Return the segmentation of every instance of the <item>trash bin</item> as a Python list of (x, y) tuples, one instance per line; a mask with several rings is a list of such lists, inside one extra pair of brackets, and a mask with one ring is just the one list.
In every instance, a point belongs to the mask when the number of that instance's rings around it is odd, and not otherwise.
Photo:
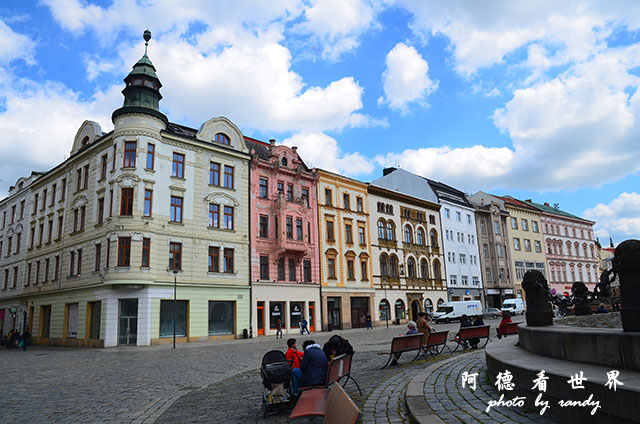
[(331, 332), (333, 328), (332, 327), (332, 323), (328, 323), (328, 331)]
[(248, 339), (249, 337), (248, 331), (247, 329), (243, 329), (243, 339)]
[(395, 323), (396, 325), (400, 325), (400, 318), (396, 318)]

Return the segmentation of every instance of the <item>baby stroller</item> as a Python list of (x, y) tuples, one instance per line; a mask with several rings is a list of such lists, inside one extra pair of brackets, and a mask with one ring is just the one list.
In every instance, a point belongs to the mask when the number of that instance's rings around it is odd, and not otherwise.
[(278, 350), (273, 350), (268, 352), (263, 356), (261, 370), (263, 389), (263, 399), (262, 408), (263, 416), (266, 417), (268, 413), (274, 410), (282, 410), (293, 406), (292, 396), (289, 392), (289, 388), (291, 383), (291, 365), (286, 358), (285, 354)]

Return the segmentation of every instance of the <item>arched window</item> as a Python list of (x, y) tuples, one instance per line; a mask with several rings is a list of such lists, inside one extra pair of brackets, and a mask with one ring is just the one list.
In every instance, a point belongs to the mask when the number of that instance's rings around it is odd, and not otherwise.
[(426, 259), (423, 258), (420, 263), (420, 270), (421, 278), (426, 280), (427, 278), (428, 280), (428, 267)]
[(398, 276), (397, 267), (398, 264), (397, 259), (395, 256), (391, 256), (389, 260), (389, 276), (392, 277), (396, 277)]
[(396, 319), (404, 319), (405, 317), (405, 307), (404, 303), (401, 299), (397, 299), (395, 303), (395, 313)]
[(386, 223), (387, 229), (387, 240), (393, 241), (394, 239), (395, 241), (394, 227), (393, 223), (390, 221)]
[(430, 232), (430, 236), (431, 246), (433, 248), (438, 248), (438, 244), (437, 235), (436, 231), (433, 228)]
[(282, 157), (281, 160), (281, 165), (286, 167), (287, 165), (288, 167), (288, 161), (286, 157)]
[(415, 261), (414, 259), (410, 257), (407, 262), (408, 274), (409, 278), (416, 278), (416, 269)]
[(384, 299), (380, 302), (379, 307), (379, 312), (380, 320), (382, 321), (386, 321), (391, 319), (390, 312), (389, 302), (385, 299)]
[(385, 255), (381, 255), (380, 258), (380, 268), (381, 276), (385, 277), (389, 275), (388, 273), (387, 260), (387, 256)]
[(426, 312), (429, 314), (433, 312), (433, 305), (431, 300), (429, 299), (425, 299), (424, 304), (425, 313)]
[(424, 246), (425, 242), (424, 234), (424, 230), (422, 228), (418, 228), (417, 233), (417, 244), (423, 246)]
[(217, 133), (215, 136), (214, 140), (219, 143), (227, 145), (230, 145), (230, 140), (228, 136), (226, 134), (222, 133)]
[(412, 231), (410, 226), (408, 225), (406, 225), (404, 229), (404, 241), (411, 244), (413, 242), (412, 237)]
[(378, 236), (379, 240), (384, 240), (385, 238), (385, 224), (383, 220), (379, 220), (381, 221), (378, 221)]
[(437, 259), (433, 261), (434, 279), (437, 280), (441, 280), (441, 275), (440, 264), (438, 260)]

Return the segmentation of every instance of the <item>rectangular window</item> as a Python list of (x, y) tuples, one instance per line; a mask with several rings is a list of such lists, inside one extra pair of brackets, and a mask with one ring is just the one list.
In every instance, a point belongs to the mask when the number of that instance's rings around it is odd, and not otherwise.
[(142, 251), (141, 266), (144, 267), (150, 267), (150, 253), (151, 239), (149, 238), (143, 238)]
[(95, 246), (95, 250), (94, 267), (94, 271), (100, 271), (101, 265), (101, 243), (97, 243)]
[(107, 238), (106, 255), (106, 267), (109, 267), (110, 263), (110, 254), (111, 242), (109, 238)]
[(472, 223), (471, 219), (471, 215), (469, 214), (465, 215), (467, 216), (467, 223), (470, 224)]
[(83, 188), (84, 189), (86, 189), (88, 187), (89, 175), (89, 165), (85, 165), (83, 169), (84, 169)]
[[(47, 243), (49, 243), (52, 241), (53, 227), (53, 221), (52, 219), (48, 221), (48, 232)], [(18, 249), (16, 250), (19, 250), (20, 239), (18, 237), (17, 243), (18, 241)]]
[(304, 260), (303, 263), (303, 267), (304, 281), (307, 282), (311, 282), (311, 261), (309, 260)]
[(513, 240), (514, 246), (514, 250), (518, 250), (517, 251), (521, 250), (520, 241), (520, 239), (518, 238), (514, 238)]
[(131, 168), (135, 167), (136, 155), (137, 142), (133, 141), (126, 141), (125, 144), (124, 158), (123, 163), (123, 167), (127, 168)]
[(502, 258), (502, 246), (501, 244), (497, 244), (496, 246), (497, 256), (498, 258)]
[(327, 241), (335, 241), (334, 234), (334, 225), (333, 221), (326, 221), (327, 235)]
[(277, 187), (278, 195), (279, 197), (284, 195), (284, 183), (280, 181), (277, 182)]
[(524, 231), (528, 231), (528, 221), (525, 219), (523, 219), (521, 220), (522, 224), (522, 230)]
[[(75, 275), (75, 253), (76, 252), (72, 251), (69, 254), (69, 259), (70, 257), (69, 264), (69, 275), (71, 276)], [(39, 267), (40, 263), (38, 260), (36, 270), (36, 283), (38, 283), (39, 277), (40, 265)]]
[(530, 252), (531, 252), (531, 243), (529, 239), (524, 239), (524, 241), (525, 251)]
[(293, 239), (293, 221), (292, 217), (288, 216), (286, 218), (286, 238), (289, 239)]
[(537, 253), (541, 253), (541, 242), (539, 241), (534, 241), (535, 245), (535, 250)]
[(149, 189), (145, 189), (144, 196), (144, 216), (147, 217), (151, 217), (152, 215), (152, 208), (153, 190)]
[(118, 253), (117, 266), (130, 266), (131, 241), (131, 237), (118, 237)]
[(220, 163), (210, 162), (209, 184), (212, 185), (220, 186)]
[(278, 280), (280, 281), (284, 281), (285, 279), (285, 274), (284, 259), (282, 258), (281, 257), (278, 261)]
[[(8, 237), (7, 246), (7, 252), (6, 257), (11, 256), (12, 244), (12, 237)], [(0, 254), (1, 256), (1, 251)]]
[(367, 261), (365, 260), (361, 260), (360, 264), (361, 266), (361, 280), (367, 281), (368, 280), (367, 265)]
[(296, 281), (296, 273), (295, 260), (293, 259), (288, 259), (289, 279), (289, 281)]
[(356, 199), (357, 207), (357, 211), (359, 212), (363, 212), (363, 199), (361, 197), (357, 197)]
[(147, 146), (146, 167), (146, 169), (152, 170), (154, 169), (155, 151), (155, 145), (148, 142)]
[(296, 218), (296, 236), (297, 240), (303, 240), (303, 223), (301, 218)]
[(183, 154), (173, 152), (172, 172), (172, 176), (182, 178), (184, 178), (185, 155)]
[(104, 197), (102, 197), (98, 199), (97, 208), (97, 223), (99, 224), (103, 223), (104, 215)]
[(260, 215), (259, 220), (259, 237), (264, 238), (268, 238), (268, 220), (269, 222), (268, 216)]
[(482, 234), (486, 234), (486, 228), (485, 221), (483, 218), (481, 221), (480, 219), (481, 232)]
[(269, 280), (269, 257), (267, 256), (260, 256), (260, 279), (263, 280)]
[(73, 214), (74, 212), (73, 227), (73, 233), (77, 232), (78, 230), (78, 219), (79, 213), (78, 209), (74, 209)]
[(39, 226), (39, 245), (42, 245), (44, 230), (44, 225), (42, 222)]
[(259, 182), (259, 197), (262, 198), (267, 198), (268, 196), (268, 179), (263, 177), (260, 177)]
[[(79, 167), (76, 171), (76, 191), (80, 191), (82, 186), (82, 169), (80, 168)], [(37, 207), (37, 202), (36, 205)]]
[[(31, 227), (30, 238), (30, 248), (32, 248), (34, 247), (35, 233), (36, 231), (35, 226), (33, 226)], [(2, 243), (0, 240), (0, 252), (1, 250)]]
[(58, 225), (57, 240), (60, 240), (62, 236), (63, 232), (64, 226), (63, 216), (58, 216)]
[(112, 163), (112, 171), (115, 171), (116, 165), (117, 146), (117, 144), (114, 144), (113, 148)]
[(335, 260), (335, 258), (328, 258), (327, 262), (328, 272), (328, 278), (331, 279), (336, 279)]
[(353, 259), (348, 259), (347, 262), (347, 279), (350, 280), (355, 280), (354, 261)]
[(538, 233), (538, 225), (537, 221), (531, 221), (532, 229), (533, 232)]
[(494, 221), (494, 230), (496, 235), (499, 235), (500, 233), (500, 225), (498, 221)]
[(2, 290), (4, 290), (8, 288), (9, 276), (9, 269), (5, 269), (4, 274), (4, 279), (2, 287)]
[(293, 201), (293, 185), (291, 184), (287, 184), (286, 199), (288, 201)]
[(219, 247), (210, 246), (209, 248), (208, 257), (208, 272), (219, 272)]
[(274, 222), (275, 238), (278, 239), (279, 237), (279, 229), (278, 216), (274, 217)]
[[(184, 300), (161, 300), (160, 311), (160, 322), (159, 337), (164, 338), (169, 337), (173, 337), (174, 329), (177, 337), (187, 337), (188, 305), (188, 301)], [(174, 316), (175, 318), (175, 327), (174, 324)], [(174, 312), (174, 305), (175, 307), (175, 315)]]
[(180, 223), (182, 222), (182, 206), (183, 198), (179, 197), (171, 196), (170, 205), (170, 221)]
[(220, 209), (219, 205), (215, 204), (209, 204), (209, 225), (210, 227), (219, 228), (219, 215)]
[[(18, 274), (18, 266), (14, 266), (13, 269), (13, 279), (11, 288), (16, 288), (17, 284)], [(47, 258), (47, 266), (48, 264), (49, 258), (48, 260)]]
[(307, 188), (302, 188), (302, 200), (304, 205), (308, 207), (309, 205), (309, 189)]
[(110, 206), (109, 217), (111, 217), (113, 212), (114, 196), (114, 191), (112, 188), (110, 191)]
[(82, 249), (78, 249), (77, 254), (78, 258), (77, 267), (77, 275), (81, 275), (82, 269)]
[(121, 188), (121, 205), (120, 216), (131, 216), (133, 211), (133, 188)]
[(13, 205), (11, 208), (11, 223), (12, 225), (15, 221), (16, 209), (16, 205)]
[(325, 191), (325, 205), (330, 206), (332, 205), (332, 193), (330, 189), (326, 188)]
[(229, 188), (234, 188), (234, 168), (231, 166), (225, 165), (224, 168), (224, 187)]
[(227, 273), (233, 273), (234, 271), (234, 249), (225, 248), (224, 251), (224, 272)]
[(233, 207), (225, 206), (224, 209), (224, 222), (225, 228), (229, 230), (233, 230), (234, 228), (234, 209)]
[[(37, 212), (37, 207), (39, 198), (39, 194), (37, 193), (35, 194), (34, 195), (33, 210), (32, 214), (35, 215)], [(4, 228), (6, 224), (6, 210), (3, 214), (2, 228)]]
[(445, 217), (448, 219), (450, 219), (450, 210), (447, 208), (445, 208)]
[(23, 219), (24, 215), (25, 204), (25, 200), (22, 200), (20, 203), (20, 208), (19, 219)]
[(363, 246), (366, 244), (365, 232), (365, 228), (364, 227), (359, 227), (358, 229), (359, 243), (362, 247)]
[(460, 264), (466, 265), (466, 254), (464, 254), (460, 253), (459, 256)]
[(518, 227), (517, 218), (511, 217), (511, 225), (512, 229), (518, 229)]
[(347, 244), (351, 244), (353, 243), (352, 226), (351, 224), (345, 224), (345, 240)]
[(86, 208), (85, 206), (81, 206), (80, 209), (80, 231), (84, 230), (86, 214)]
[(461, 222), (461, 213), (458, 211), (456, 211), (456, 221)]
[(225, 335), (223, 334), (232, 335), (235, 331), (235, 302), (229, 301), (208, 301), (209, 309), (208, 334), (211, 335)]
[(16, 249), (15, 253), (17, 254), (20, 253), (21, 247), (21, 237), (22, 233), (17, 233), (16, 238)]
[(169, 270), (181, 270), (182, 243), (177, 243), (171, 242), (169, 252)]
[(103, 154), (101, 158), (101, 167), (100, 178), (101, 180), (105, 178), (106, 178), (107, 166), (107, 158), (108, 158), (107, 154)]
[(343, 193), (343, 205), (344, 209), (349, 210), (350, 210), (350, 195), (347, 193)]

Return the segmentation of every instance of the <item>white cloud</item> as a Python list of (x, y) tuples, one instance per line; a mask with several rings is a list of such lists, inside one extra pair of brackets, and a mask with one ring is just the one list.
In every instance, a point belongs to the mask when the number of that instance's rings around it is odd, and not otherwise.
[(304, 10), (305, 21), (295, 27), (295, 31), (314, 34), (321, 46), (322, 57), (326, 59), (335, 60), (342, 54), (353, 50), (359, 46), (359, 37), (365, 32), (375, 25), (376, 6), (369, 1), (361, 0), (346, 1), (342, 0), (311, 0), (311, 5)]
[(15, 60), (21, 59), (30, 64), (34, 63), (33, 54), (34, 56), (35, 43), (27, 36), (15, 32), (4, 22), (0, 19), (0, 66), (8, 64)]
[(630, 193), (624, 192), (608, 204), (601, 203), (590, 209), (584, 211), (583, 216), (588, 219), (596, 221), (595, 229), (597, 236), (605, 238), (612, 237), (616, 244), (626, 239), (633, 238), (640, 239), (640, 194), (634, 192)]
[(370, 160), (359, 153), (343, 153), (338, 146), (338, 142), (333, 138), (323, 133), (299, 133), (287, 138), (281, 143), (290, 147), (296, 146), (300, 155), (309, 167), (315, 167), (351, 176), (365, 175), (373, 172), (374, 167)]
[(390, 108), (406, 113), (409, 103), (417, 102), (423, 106), (427, 106), (426, 97), (438, 88), (438, 83), (431, 80), (428, 75), (429, 65), (416, 50), (415, 48), (399, 42), (387, 55), (386, 60), (386, 68), (383, 74), (383, 86), (385, 94), (385, 99), (381, 97), (378, 101), (379, 104), (388, 103)]
[(402, 152), (376, 156), (375, 161), (384, 167), (398, 166), (411, 172), (430, 178), (443, 181), (471, 192), (480, 189), (490, 189), (497, 186), (500, 182), (505, 180), (513, 170), (514, 153), (509, 148), (490, 148), (477, 145), (466, 148), (451, 148), (447, 147), (431, 148), (409, 149)]

